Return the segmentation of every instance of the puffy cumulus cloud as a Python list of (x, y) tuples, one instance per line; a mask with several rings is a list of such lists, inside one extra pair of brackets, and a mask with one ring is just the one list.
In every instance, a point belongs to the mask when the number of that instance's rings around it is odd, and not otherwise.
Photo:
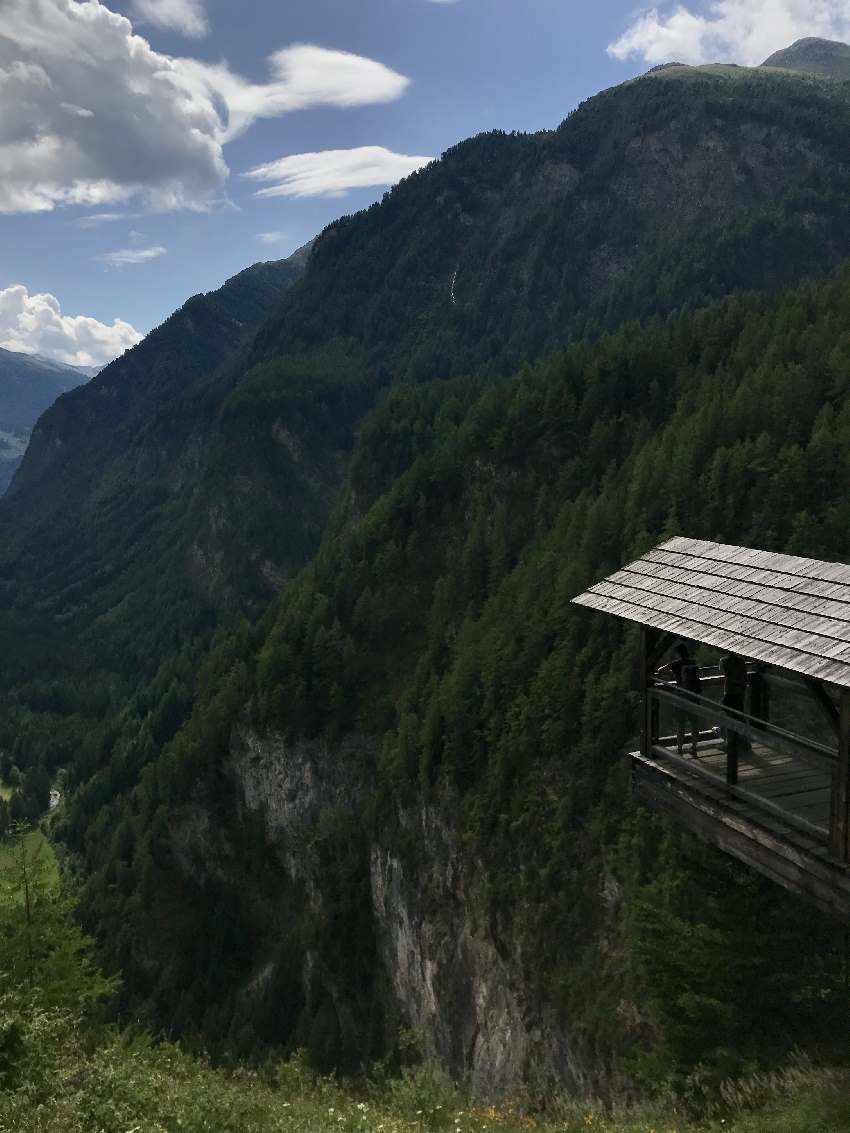
[(133, 266), (146, 263), (164, 256), (167, 250), (161, 246), (154, 246), (150, 247), (137, 247), (120, 249), (98, 255), (96, 259), (108, 266), (115, 267)]
[(134, 0), (133, 10), (138, 17), (160, 27), (169, 28), (191, 37), (200, 38), (208, 34), (209, 28), (203, 3), (199, 0)]
[(400, 97), (409, 80), (371, 59), (308, 45), (293, 45), (270, 56), (270, 81), (253, 84), (223, 65), (160, 54), (132, 30), (131, 22), (95, 0), (0, 0), (0, 213), (39, 212), (70, 204), (89, 206), (103, 211), (139, 196), (149, 208), (207, 208), (220, 201), (228, 170), (221, 147), (258, 119), (316, 106), (350, 107), (388, 101)]
[(71, 316), (63, 314), (58, 298), (48, 293), (30, 294), (25, 286), (18, 284), (0, 290), (0, 346), (10, 350), (39, 354), (68, 364), (101, 367), (141, 340), (143, 336), (129, 323), (116, 318), (111, 325), (87, 316)]
[(333, 150), (293, 155), (261, 165), (242, 175), (258, 182), (275, 182), (257, 191), (256, 197), (335, 197), (344, 195), (349, 189), (390, 185), (429, 163), (433, 159), (425, 156), (413, 156), (395, 153), (383, 147), (369, 146), (343, 150)]
[(756, 66), (775, 51), (788, 46), (797, 39), (810, 36), (844, 40), (850, 38), (850, 4), (845, 0), (714, 0), (708, 6), (708, 15), (703, 15), (682, 4), (662, 11), (656, 7), (641, 14), (620, 38), (608, 47), (608, 53), (621, 61), (636, 56), (653, 65), (674, 60), (693, 64), (729, 60)]

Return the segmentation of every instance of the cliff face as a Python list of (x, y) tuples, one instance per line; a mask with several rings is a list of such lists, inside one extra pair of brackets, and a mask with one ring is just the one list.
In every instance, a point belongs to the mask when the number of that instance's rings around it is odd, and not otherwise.
[[(490, 920), (485, 864), (464, 850), (451, 816), (432, 806), (397, 811), (393, 829), (371, 830), (362, 815), (359, 869), (367, 879), (377, 964), (374, 992), (388, 998), (385, 1011), (416, 1032), (423, 1054), (440, 1060), (459, 1079), (468, 1079), (478, 1097), (493, 1098), (523, 1087), (556, 1083), (578, 1093), (588, 1091), (594, 1075), (572, 1053), (567, 1024), (528, 993), (522, 973), (523, 945), (521, 931), (506, 939)], [(283, 863), (291, 881), (302, 887), (314, 918), (326, 917), (321, 855), (316, 852), (315, 837), (326, 818), (343, 808), (357, 810), (359, 798), (368, 791), (368, 779), (352, 769), (370, 765), (375, 745), (355, 736), (335, 747), (315, 742), (288, 743), (283, 737), (241, 729), (234, 733), (229, 769), (242, 817), (261, 820), (269, 853)], [(204, 868), (215, 872), (229, 857), (232, 872), (234, 857), (210, 852), (209, 825), (197, 810), (186, 811), (174, 837), (183, 869), (202, 881)], [(352, 1009), (315, 952), (306, 947), (300, 961), (303, 1000), (316, 997), (321, 980), (341, 1015)], [(260, 948), (255, 968), (244, 978), (243, 995), (249, 997), (274, 982), (276, 974)], [(521, 910), (509, 910), (503, 921), (510, 928)]]
[(485, 866), (463, 852), (457, 833), (446, 816), (431, 807), (398, 815), (403, 837), (414, 839), (421, 852), (419, 863), (406, 865), (397, 848), (378, 842), (372, 847), (370, 873), (377, 934), (382, 962), (403, 1018), (423, 1036), (424, 1053), (441, 1061), (459, 1079), (468, 1079), (477, 1096), (491, 1098), (529, 1086), (559, 1085), (579, 1094), (585, 1092), (592, 1072), (573, 1056), (568, 1029), (527, 993), (521, 969), (522, 951), (519, 939), (499, 938), (489, 920)]

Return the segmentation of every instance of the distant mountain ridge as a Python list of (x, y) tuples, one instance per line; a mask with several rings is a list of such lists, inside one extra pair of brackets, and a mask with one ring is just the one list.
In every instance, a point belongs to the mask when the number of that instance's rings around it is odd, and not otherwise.
[(840, 80), (850, 80), (850, 46), (842, 42), (813, 37), (807, 37), (797, 41), (789, 47), (772, 54), (761, 66), (805, 73), (819, 77)]
[(85, 383), (98, 372), (97, 368), (71, 366), (38, 355), (0, 349), (0, 496), (5, 492), (22, 458), (32, 429), (40, 416), (64, 393)]

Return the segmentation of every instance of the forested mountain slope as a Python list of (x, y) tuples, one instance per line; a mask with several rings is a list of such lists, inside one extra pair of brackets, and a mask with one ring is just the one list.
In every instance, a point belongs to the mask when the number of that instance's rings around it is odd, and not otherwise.
[[(224, 393), (234, 380), (239, 352), (303, 270), (307, 249), (287, 260), (254, 265), (209, 294), (194, 297), (136, 347), (111, 364), (90, 383), (65, 395), (39, 420), (23, 462), (0, 511), (0, 621), (12, 635), (16, 624), (23, 624), (21, 660), (27, 657), (41, 676), (49, 669), (55, 649), (59, 671), (76, 670), (83, 662), (66, 655), (65, 646), (77, 646), (76, 631), (103, 618), (96, 662), (143, 674), (151, 654), (167, 652), (176, 634), (191, 637), (198, 624), (208, 623), (216, 582), (216, 563), (205, 556), (204, 532), (216, 524), (215, 499), (205, 498), (202, 514), (192, 512), (193, 499), (209, 470), (203, 444)], [(48, 634), (52, 647), (26, 648), (37, 630)], [(291, 554), (296, 567), (306, 556), (300, 545)], [(117, 606), (123, 607), (117, 622), (103, 617)], [(3, 675), (6, 685), (15, 679), (7, 668)]]
[[(670, 835), (631, 810), (620, 754), (630, 732), (632, 643), (616, 627), (582, 620), (567, 603), (586, 583), (673, 530), (838, 558), (846, 555), (845, 469), (848, 279), (769, 297), (850, 257), (850, 105), (840, 84), (762, 71), (673, 68), (598, 95), (554, 131), (532, 136), (485, 135), (460, 145), (366, 212), (329, 226), (306, 261), (257, 267), (182, 311), (85, 389), (66, 396), (44, 417), (0, 515), (0, 631), (16, 646), (0, 656), (0, 741), (24, 768), (67, 769), (65, 835), (85, 876), (85, 920), (126, 978), (125, 1008), (153, 1023), (241, 1053), (263, 1043), (306, 1045), (319, 1066), (348, 1068), (391, 1050), (405, 1027), (485, 1094), (539, 1074), (582, 1088), (615, 1091), (631, 1080), (765, 1058), (794, 1044), (828, 1041), (841, 1005), (835, 934), (772, 889)], [(196, 660), (218, 626), (219, 643), (199, 675)], [(699, 311), (700, 305), (755, 287), (766, 297), (730, 299)], [(684, 959), (669, 967), (671, 939)]]
[(96, 371), (65, 365), (39, 356), (0, 349), (0, 496), (6, 490), (26, 448), (31, 430), (42, 413), (62, 394), (86, 382)]
[[(42, 421), (9, 498), (0, 508), (0, 536), (8, 549), (0, 569), (22, 609), (36, 605), (82, 628), (119, 600), (112, 581), (129, 553), (128, 535), (153, 525), (162, 538), (145, 535), (144, 561), (157, 584), (167, 557), (203, 605), (254, 604), (269, 596), (316, 545), (327, 514), (327, 487), (341, 483), (341, 456), (351, 445), (355, 423), (386, 384), (509, 372), (572, 337), (615, 326), (623, 319), (699, 304), (739, 288), (775, 288), (830, 267), (850, 252), (848, 141), (850, 137), (850, 104), (836, 85), (758, 71), (735, 76), (692, 71), (672, 82), (663, 72), (603, 93), (585, 103), (556, 130), (530, 136), (493, 133), (463, 143), (366, 212), (331, 225), (314, 246), (302, 280), (282, 297), (296, 270), (284, 267), (274, 287), (254, 271), (210, 298), (195, 301), (85, 390), (64, 401)], [(247, 332), (275, 307), (246, 360), (213, 378), (237, 331)]]
[(846, 560), (849, 556), (850, 274), (793, 292), (779, 299), (732, 299), (701, 312), (624, 330), (487, 388), (455, 382), (396, 390), (364, 427), (353, 459), (345, 509), (316, 559), (253, 632), (245, 627), (219, 646), (206, 667), (192, 719), (122, 800), (115, 766), (76, 794), (68, 831), (90, 870), (85, 907), (115, 963), (129, 973), (129, 1007), (184, 1030), (201, 1021), (208, 1040), (249, 1047), (263, 1041), (306, 1045), (320, 1065), (350, 1067), (385, 1050), (399, 1025), (420, 1027), (425, 1046), (486, 1094), (528, 1078), (556, 1077), (579, 1089), (614, 1089), (624, 1071), (653, 1083), (703, 1067), (709, 1076), (801, 1047), (826, 1050), (844, 1005), (841, 932), (766, 882), (632, 810), (623, 753), (632, 735), (636, 639), (612, 620), (589, 617), (569, 602), (584, 586), (673, 532)]

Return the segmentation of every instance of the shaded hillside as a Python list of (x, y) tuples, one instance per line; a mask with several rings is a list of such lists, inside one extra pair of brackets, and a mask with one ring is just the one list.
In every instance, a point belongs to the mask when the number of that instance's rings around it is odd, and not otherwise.
[[(216, 498), (205, 497), (202, 515), (193, 523), (190, 508), (210, 462), (204, 443), (216, 421), (221, 401), (235, 378), (240, 350), (303, 270), (307, 250), (287, 260), (256, 265), (237, 275), (216, 292), (194, 297), (142, 342), (104, 370), (87, 386), (65, 395), (39, 420), (20, 470), (2, 505), (3, 551), (0, 555), (0, 618), (23, 619), (27, 639), (42, 625), (57, 644), (70, 637), (59, 627), (68, 621), (86, 626), (122, 604), (126, 624), (102, 623), (101, 638), (109, 637), (110, 658), (96, 657), (95, 662), (143, 672), (152, 651), (162, 653), (181, 630), (188, 637), (207, 618), (217, 569), (201, 544), (198, 527), (215, 526)], [(318, 537), (308, 535), (292, 550), (292, 559), (299, 567)], [(45, 669), (38, 648), (31, 652), (41, 673)], [(150, 616), (158, 593), (159, 620)], [(161, 643), (154, 651), (152, 641), (158, 635)]]
[(673, 532), (844, 560), (850, 557), (846, 492), (850, 427), (850, 275), (772, 300), (730, 300), (696, 314), (625, 330), (483, 390), (458, 382), (396, 390), (364, 426), (351, 467), (346, 509), (312, 565), (284, 592), (259, 628), (233, 633), (203, 668), (193, 718), (121, 801), (127, 763), (107, 769), (76, 794), (68, 834), (86, 855), (88, 920), (128, 976), (128, 1007), (183, 1032), (202, 1025), (208, 1040), (251, 1047), (264, 1041), (308, 1047), (320, 1066), (352, 1068), (391, 1047), (398, 1027), (419, 1027), (426, 1047), (483, 1094), (553, 1077), (580, 1091), (618, 1091), (626, 1074), (651, 1083), (768, 1062), (796, 1047), (829, 1050), (846, 1002), (842, 971), (843, 933), (771, 884), (632, 808), (623, 753), (633, 734), (637, 633), (569, 605), (585, 586)]
[(32, 428), (44, 411), (50, 407), (61, 394), (86, 382), (97, 371), (64, 365), (39, 356), (0, 349), (0, 496), (6, 490), (23, 456)]
[(775, 53), (765, 60), (763, 66), (805, 73), (823, 78), (828, 78), (844, 81), (850, 80), (850, 46), (844, 43), (817, 38), (809, 37), (797, 41), (788, 48)]

